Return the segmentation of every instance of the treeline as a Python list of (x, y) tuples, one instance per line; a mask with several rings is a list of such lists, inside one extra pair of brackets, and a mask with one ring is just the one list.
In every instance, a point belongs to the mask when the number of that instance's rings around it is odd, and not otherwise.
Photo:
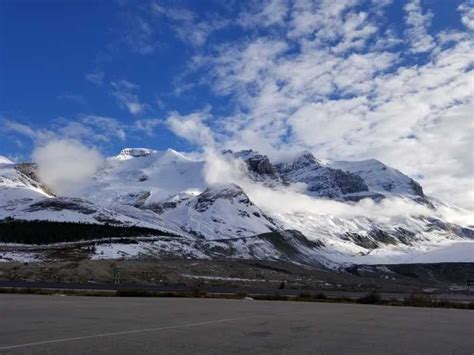
[(117, 238), (123, 238), (170, 235), (169, 233), (147, 228), (133, 226), (129, 227), (106, 224), (103, 225), (95, 224), (68, 222), (34, 221), (28, 221), (7, 219), (0, 221), (0, 242), (7, 243), (38, 244), (45, 244), (86, 240)]

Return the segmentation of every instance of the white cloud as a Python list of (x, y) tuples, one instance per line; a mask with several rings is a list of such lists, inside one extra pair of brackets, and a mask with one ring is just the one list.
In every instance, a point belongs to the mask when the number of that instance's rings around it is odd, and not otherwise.
[(96, 71), (96, 72), (89, 73), (85, 75), (86, 80), (98, 86), (102, 86), (104, 82), (104, 78), (105, 76), (104, 72), (100, 71)]
[(93, 176), (102, 162), (102, 157), (96, 150), (83, 145), (77, 141), (73, 140), (54, 140), (39, 146), (33, 151), (33, 160), (38, 166), (38, 175), (40, 179), (57, 193), (61, 195), (71, 195), (78, 191), (81, 185)]
[[(256, 6), (251, 6), (246, 11), (242, 12), (238, 20), (239, 24), (244, 27), (267, 26), (280, 25), (284, 25), (289, 9), (289, 5), (287, 0), (266, 0)], [(255, 5), (255, 2), (250, 4)]]
[[(107, 142), (111, 141), (113, 139), (117, 139), (124, 142), (127, 136), (126, 131), (126, 127), (115, 119), (114, 118), (95, 115), (85, 115), (80, 118), (80, 122), (91, 127), (94, 133), (92, 137), (96, 136), (95, 140), (99, 141), (100, 140)], [(86, 137), (79, 137), (84, 139), (88, 137)]]
[(156, 128), (162, 125), (163, 125), (163, 121), (160, 119), (153, 118), (149, 119), (140, 119), (135, 121), (134, 125), (134, 129), (143, 132), (148, 136), (153, 136), (154, 133)]
[(474, 9), (473, 2), (469, 0), (468, 0), (461, 4), (458, 8), (459, 12), (460, 10), (462, 23), (470, 30), (474, 30)]
[[(208, 83), (216, 95), (228, 95), (232, 113), (213, 119), (207, 111), (183, 115), (173, 111), (165, 121), (154, 118), (136, 120), (132, 126), (106, 124), (97, 120), (73, 119), (46, 130), (37, 130), (13, 121), (5, 125), (8, 129), (36, 139), (62, 137), (100, 142), (126, 138), (127, 129), (151, 135), (163, 122), (177, 135), (208, 149), (230, 146), (234, 149), (253, 148), (274, 156), (310, 149), (321, 158), (344, 159), (377, 158), (420, 180), (427, 193), (474, 209), (474, 157), (473, 98), (472, 94), (474, 41), (467, 31), (452, 30), (435, 33), (428, 1), (410, 0), (404, 4), (396, 1), (392, 4), (404, 11), (405, 31), (400, 35), (397, 27), (390, 24), (391, 17), (386, 14), (390, 1), (327, 0), (309, 1), (268, 0), (251, 3), (232, 19), (223, 19), (213, 14), (203, 17), (183, 8), (153, 5), (148, 17), (130, 18), (128, 32), (124, 39), (135, 52), (150, 54), (157, 48), (155, 20), (165, 21), (181, 40), (193, 43), (195, 52), (205, 44), (211, 44), (190, 59), (190, 67), (205, 70), (206, 75), (190, 81), (180, 80), (180, 90)], [(123, 80), (112, 82), (113, 93), (122, 108), (137, 116), (146, 111), (147, 107), (139, 97), (137, 84)], [(246, 36), (213, 45), (207, 39), (216, 30), (233, 25), (243, 26), (247, 31)], [(471, 2), (467, 1), (458, 8), (460, 19), (467, 29), (473, 29)]]
[(204, 124), (205, 120), (209, 118), (209, 114), (206, 112), (199, 112), (186, 115), (181, 115), (177, 112), (172, 112), (167, 119), (166, 123), (173, 133), (193, 143), (203, 147), (214, 146), (214, 138), (211, 129)]
[(2, 122), (3, 125), (5, 130), (29, 137), (31, 139), (37, 139), (39, 132), (36, 131), (29, 126), (25, 124), (11, 120), (3, 119)]
[(170, 23), (170, 27), (176, 34), (178, 38), (184, 42), (188, 42), (197, 47), (204, 45), (209, 37), (213, 32), (221, 29), (229, 25), (230, 21), (227, 19), (223, 19), (214, 14), (208, 14), (208, 18), (201, 19), (193, 12), (188, 9), (170, 6), (162, 6), (155, 2), (151, 4), (152, 15), (153, 14), (159, 19), (166, 18)]
[(6, 131), (15, 133), (30, 139), (36, 144), (44, 144), (51, 140), (69, 139), (89, 142), (92, 144), (108, 144), (115, 140), (124, 141), (127, 136), (126, 131), (127, 127), (119, 122), (114, 118), (94, 115), (80, 115), (73, 119), (63, 117), (52, 120), (47, 128), (37, 128), (32, 124), (30, 125), (12, 120), (3, 120)]
[[(280, 26), (279, 32), (269, 34), (258, 30), (246, 39), (222, 44), (215, 48), (211, 55), (195, 57), (193, 63), (206, 68), (211, 76), (211, 86), (215, 93), (230, 96), (235, 104), (235, 112), (213, 124), (213, 135), (220, 146), (227, 146), (233, 149), (254, 148), (273, 157), (308, 148), (321, 158), (334, 159), (354, 159), (377, 158), (420, 180), (428, 193), (459, 204), (474, 209), (473, 166), (474, 137), (472, 116), (473, 108), (472, 83), (474, 41), (465, 33), (453, 30), (437, 34), (436, 41), (428, 31), (432, 15), (428, 9), (422, 9), (419, 1), (410, 1), (405, 5), (408, 51), (393, 50), (404, 43), (402, 39), (386, 25), (385, 6), (361, 8), (358, 1), (347, 0), (334, 2), (321, 0), (316, 2), (296, 1), (290, 4), (286, 26)], [(412, 56), (426, 52), (424, 61), (414, 61)]]
[(423, 13), (420, 0), (409, 0), (404, 8), (406, 13), (406, 21), (407, 27), (406, 34), (411, 44), (411, 50), (415, 53), (419, 53), (426, 52), (432, 49), (435, 45), (434, 39), (428, 32), (428, 28), (431, 22), (433, 15), (431, 12)]
[(144, 111), (146, 107), (145, 103), (141, 103), (136, 92), (139, 88), (139, 86), (135, 84), (125, 80), (121, 80), (117, 81), (111, 82), (111, 86), (113, 87), (113, 96), (115, 96), (118, 101), (121, 108), (125, 109), (134, 116), (138, 115)]
[(204, 174), (207, 183), (213, 185), (234, 183), (242, 187), (252, 201), (258, 206), (271, 214), (296, 216), (300, 213), (304, 213), (304, 219), (320, 218), (325, 216), (348, 219), (359, 218), (385, 223), (390, 220), (392, 224), (403, 218), (424, 216), (429, 217), (437, 216), (452, 223), (458, 223), (462, 225), (469, 225), (473, 223), (474, 216), (471, 212), (454, 208), (449, 206), (441, 206), (433, 209), (405, 198), (388, 198), (376, 203), (371, 199), (365, 199), (355, 203), (348, 203), (325, 199), (319, 199), (311, 197), (299, 191), (299, 185), (287, 186), (283, 189), (271, 188), (249, 180), (248, 175), (244, 173), (245, 169), (242, 161), (218, 154), (211, 150), (205, 151), (206, 164)]
[(169, 7), (165, 7), (155, 2), (151, 4), (151, 8), (154, 13), (159, 16), (164, 16), (168, 17), (173, 20), (176, 21), (190, 22), (195, 20), (195, 16), (193, 12), (187, 9), (183, 8)]

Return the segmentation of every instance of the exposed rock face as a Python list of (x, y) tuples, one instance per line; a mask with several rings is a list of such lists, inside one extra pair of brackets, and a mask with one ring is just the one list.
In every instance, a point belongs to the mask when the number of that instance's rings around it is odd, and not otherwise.
[(270, 162), (268, 158), (268, 157), (261, 155), (256, 155), (246, 160), (249, 170), (253, 172), (257, 173), (261, 175), (274, 175), (277, 173), (276, 172), (273, 166)]
[(23, 178), (25, 183), (28, 183), (35, 187), (40, 189), (50, 196), (55, 196), (55, 193), (49, 187), (42, 183), (37, 175), (37, 165), (34, 163), (20, 163), (15, 165), (15, 169), (20, 173), (20, 177)]
[(262, 210), (255, 205), (238, 185), (232, 184), (227, 184), (208, 187), (199, 195), (180, 200), (172, 199), (167, 201), (176, 201), (176, 206), (171, 208), (170, 204), (160, 206), (162, 210), (160, 216), (167, 221), (180, 225), (184, 232), (204, 238), (213, 239), (220, 239), (250, 237), (258, 234), (270, 232), (279, 229), (272, 219), (265, 214)]
[(354, 174), (350, 173), (337, 169), (328, 169), (330, 175), (335, 182), (335, 183), (340, 190), (342, 194), (347, 194), (361, 192), (369, 191), (368, 187), (364, 182), (362, 178)]
[(309, 152), (304, 152), (304, 153), (291, 162), (282, 163), (276, 164), (276, 168), (280, 174), (288, 174), (292, 172), (303, 172), (316, 171), (322, 167), (321, 162), (317, 159)]
[(316, 168), (316, 169), (321, 167), (321, 165), (320, 161), (313, 156), (314, 155), (309, 152), (304, 152), (301, 156), (296, 159), (291, 165), (291, 170), (295, 170), (308, 168), (312, 169)]
[(319, 197), (350, 201), (357, 201), (364, 198), (379, 200), (389, 195), (410, 195), (416, 202), (423, 202), (424, 196), (422, 187), (414, 180), (394, 169), (389, 167), (374, 159), (350, 162), (340, 161), (322, 161), (318, 159), (310, 152), (305, 152), (289, 162), (275, 164), (266, 156), (251, 150), (245, 150), (239, 152), (225, 151), (224, 154), (230, 154), (236, 158), (242, 159), (247, 165), (249, 176), (256, 181), (262, 181), (271, 186), (299, 183), (305, 184), (309, 195)]
[(121, 151), (121, 153), (116, 157), (119, 158), (125, 159), (132, 158), (136, 158), (148, 156), (154, 152), (156, 151), (150, 149), (144, 148), (126, 148)]
[(314, 196), (332, 198), (344, 198), (344, 195), (364, 192), (368, 192), (369, 190), (363, 179), (358, 175), (338, 169), (335, 169), (325, 166), (309, 152), (306, 152), (291, 163), (280, 164), (276, 165), (276, 169), (283, 179), (289, 182), (296, 183), (304, 183), (307, 187), (307, 191)]
[(424, 197), (423, 191), (420, 185), (411, 178), (403, 174), (396, 169), (390, 167), (375, 159), (368, 159), (370, 160), (356, 161), (352, 162), (346, 161), (333, 161), (328, 164), (329, 167), (352, 173), (362, 178), (370, 191), (377, 194), (386, 195), (390, 194), (411, 196), (412, 198), (417, 197)]
[[(252, 150), (223, 152), (224, 157), (240, 168), (237, 179), (246, 174), (241, 187), (234, 184), (210, 184), (207, 178), (211, 164), (195, 154), (187, 155), (171, 150), (160, 152), (142, 148), (129, 148), (123, 150), (118, 156), (107, 158), (102, 169), (81, 190), (81, 198), (57, 198), (38, 180), (35, 164), (0, 164), (0, 220), (7, 218), (31, 220), (68, 221), (97, 224), (117, 224), (138, 226), (171, 232), (182, 237), (182, 244), (160, 240), (160, 245), (172, 255), (193, 255), (197, 257), (223, 257), (283, 259), (312, 265), (326, 257), (332, 262), (371, 261), (391, 261), (406, 252), (403, 261), (413, 252), (425, 252), (428, 248), (441, 245), (443, 241), (473, 240), (474, 234), (471, 224), (453, 224), (436, 211), (437, 206), (451, 207), (423, 195), (423, 189), (416, 181), (376, 160), (353, 161), (349, 162), (317, 159), (311, 152), (304, 152), (292, 160), (277, 162)], [(360, 204), (351, 203), (365, 198), (376, 200), (399, 198), (400, 204), (423, 204), (421, 211), (397, 213), (392, 217), (391, 201), (386, 200), (390, 213), (379, 212), (387, 206), (370, 203)], [(343, 203), (330, 203), (328, 199)], [(260, 195), (260, 188), (266, 190)]]
[(230, 155), (234, 158), (243, 160), (246, 165), (248, 175), (252, 180), (265, 182), (270, 185), (274, 183), (285, 183), (282, 178), (276, 170), (274, 165), (270, 161), (270, 160), (266, 155), (262, 155), (252, 150), (245, 150), (233, 153), (235, 152), (229, 150), (221, 152), (225, 155)]
[(315, 175), (303, 177), (298, 179), (297, 182), (302, 182), (307, 184), (307, 188), (313, 195), (322, 197), (335, 198), (342, 197), (343, 195), (362, 192), (368, 192), (369, 190), (363, 179), (356, 175), (337, 169), (325, 168), (321, 168)]
[(31, 205), (28, 211), (32, 212), (37, 211), (49, 210), (58, 211), (65, 211), (63, 210), (72, 211), (76, 211), (83, 214), (92, 214), (98, 211), (96, 210), (92, 204), (80, 199), (76, 198), (55, 198), (51, 199), (45, 199)]
[(421, 197), (425, 197), (424, 194), (422, 186), (417, 182), (415, 180), (411, 180), (409, 184), (411, 185), (414, 194)]
[(417, 239), (416, 234), (404, 228), (399, 227), (392, 230), (384, 230), (376, 228), (371, 230), (365, 235), (357, 233), (345, 233), (344, 238), (351, 240), (357, 245), (369, 250), (380, 248), (383, 248), (384, 246), (401, 244), (406, 245), (412, 245)]
[(195, 203), (194, 208), (200, 212), (204, 212), (219, 199), (223, 199), (231, 201), (235, 199), (241, 204), (242, 204), (248, 207), (251, 203), (248, 197), (244, 192), (239, 186), (234, 184), (232, 184), (221, 187), (208, 188), (201, 194), (197, 198), (196, 205)]

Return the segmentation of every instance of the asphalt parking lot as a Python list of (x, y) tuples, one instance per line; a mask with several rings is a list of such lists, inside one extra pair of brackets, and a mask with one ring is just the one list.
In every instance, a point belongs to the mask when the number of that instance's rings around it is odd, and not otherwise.
[(0, 294), (0, 354), (19, 353), (31, 354), (98, 353), (120, 354), (143, 353), (178, 354), (238, 354), (242, 353), (275, 354), (312, 354), (316, 353), (361, 354), (474, 354), (474, 310), (395, 307), (366, 305), (242, 300), (176, 298), (75, 297)]

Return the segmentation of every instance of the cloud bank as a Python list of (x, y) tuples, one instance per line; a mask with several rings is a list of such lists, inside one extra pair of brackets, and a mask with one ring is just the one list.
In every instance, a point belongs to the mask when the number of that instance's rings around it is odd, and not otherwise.
[(52, 188), (58, 195), (72, 195), (79, 190), (82, 184), (92, 177), (103, 162), (101, 155), (96, 149), (87, 147), (75, 140), (54, 140), (39, 146), (35, 149), (32, 156), (34, 161), (38, 167), (38, 176), (44, 183)]
[[(196, 71), (203, 70), (210, 76), (206, 82), (215, 95), (229, 97), (234, 105), (231, 115), (216, 115), (211, 119), (213, 136), (218, 145), (236, 150), (252, 148), (273, 157), (309, 149), (319, 158), (341, 160), (379, 159), (420, 181), (428, 194), (474, 210), (474, 98), (472, 87), (474, 80), (474, 41), (470, 31), (472, 27), (472, 5), (467, 1), (457, 8), (460, 25), (466, 26), (435, 32), (431, 26), (434, 16), (427, 1), (411, 0), (405, 2), (377, 1), (321, 1), (262, 1), (241, 13), (237, 22), (252, 35), (209, 46), (208, 51), (194, 55), (192, 66)], [(390, 23), (388, 13), (398, 6), (404, 15), (402, 23)]]
[[(11, 121), (5, 124), (6, 129), (43, 142), (53, 138), (77, 139), (98, 145), (118, 141), (122, 147), (127, 138), (134, 133), (152, 137), (157, 128), (168, 128), (176, 135), (205, 150), (230, 148), (235, 150), (252, 148), (277, 159), (307, 149), (321, 159), (347, 160), (378, 159), (418, 180), (428, 195), (474, 210), (474, 98), (472, 87), (474, 80), (473, 40), (474, 14), (472, 1), (454, 1), (447, 21), (431, 1), (409, 0), (259, 0), (248, 2), (230, 2), (200, 13), (196, 7), (151, 0), (137, 6), (128, 1), (120, 2), (125, 15), (118, 35), (122, 44), (134, 53), (154, 60), (160, 65), (158, 52), (166, 47), (168, 38), (175, 37), (185, 49), (179, 54), (188, 61), (185, 68), (179, 68), (169, 91), (187, 103), (173, 108), (173, 99), (165, 105), (173, 111), (150, 117), (143, 117), (157, 107), (156, 103), (146, 102), (145, 83), (134, 83), (121, 79), (124, 73), (110, 73), (104, 61), (95, 72), (86, 74), (86, 79), (111, 95), (121, 109), (128, 113), (133, 123), (96, 115), (52, 123), (52, 128), (39, 130)], [(193, 97), (203, 101), (193, 102)]]
[(369, 219), (378, 222), (391, 222), (396, 223), (397, 220), (413, 217), (438, 217), (445, 221), (466, 226), (474, 226), (474, 215), (471, 211), (460, 209), (446, 205), (437, 206), (433, 208), (417, 203), (406, 198), (393, 197), (384, 199), (379, 202), (375, 202), (371, 199), (364, 199), (358, 202), (342, 202), (326, 199), (314, 198), (301, 192), (301, 187), (296, 184), (292, 186), (287, 186), (283, 189), (266, 187), (262, 184), (251, 181), (246, 173), (245, 163), (241, 160), (224, 157), (210, 149), (205, 152), (206, 163), (204, 173), (205, 180), (209, 185), (230, 184), (236, 184), (242, 187), (252, 201), (259, 207), (272, 214), (285, 215), (297, 215), (301, 212), (305, 216), (313, 216), (318, 218), (322, 216), (334, 217), (346, 219), (357, 218)]

